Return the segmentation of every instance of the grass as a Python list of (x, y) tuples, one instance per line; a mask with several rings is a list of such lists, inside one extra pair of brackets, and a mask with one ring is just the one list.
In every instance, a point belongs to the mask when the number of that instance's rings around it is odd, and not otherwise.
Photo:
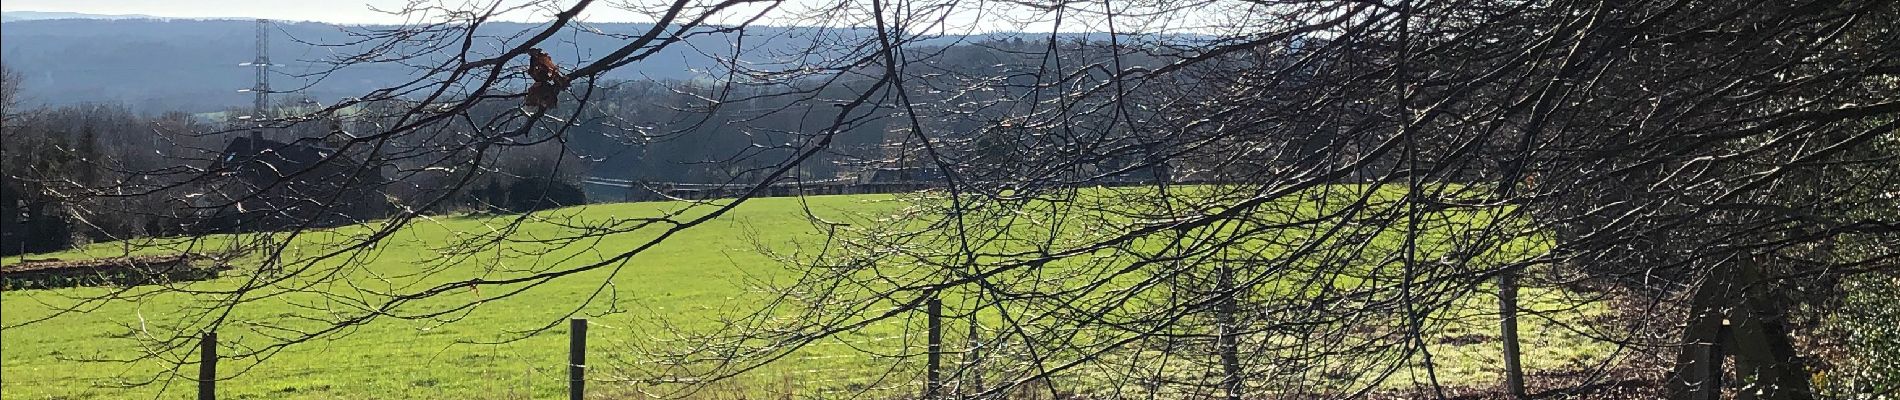
[[(719, 311), (748, 309), (760, 296), (747, 289), (759, 280), (782, 279), (789, 271), (756, 250), (759, 245), (786, 250), (820, 237), (804, 216), (805, 208), (826, 216), (879, 216), (894, 213), (903, 205), (890, 196), (820, 196), (816, 197), (755, 199), (707, 225), (684, 231), (617, 269), (604, 269), (555, 280), (510, 299), (485, 303), (449, 322), (386, 319), (351, 330), (345, 336), (292, 346), (259, 364), (241, 360), (220, 365), (227, 372), (249, 367), (242, 375), (220, 384), (221, 399), (453, 398), (458, 399), (556, 398), (565, 388), (565, 329), (560, 326), (521, 338), (515, 335), (556, 323), (606, 282), (613, 301), (595, 301), (581, 312), (592, 319), (590, 356), (598, 365), (593, 376), (614, 376), (609, 366), (626, 349), (652, 339), (655, 320), (690, 328), (713, 327)], [(202, 306), (203, 297), (161, 294), (88, 306), (85, 312), (0, 331), (0, 396), (8, 399), (177, 398), (192, 394), (191, 366), (174, 383), (119, 387), (132, 381), (161, 375), (165, 362), (118, 363), (85, 360), (141, 354), (140, 335), (164, 335), (188, 325), (187, 308)], [(439, 251), (454, 240), (505, 226), (512, 216), (443, 218), (416, 222), (377, 247), (371, 260), (345, 271), (348, 284), (316, 287), (330, 296), (296, 294), (266, 298), (238, 309), (232, 320), (248, 322), (220, 330), (226, 346), (257, 345), (280, 326), (308, 328), (338, 299), (370, 298), (372, 290), (417, 289), (455, 277), (592, 261), (630, 249), (651, 237), (651, 233), (619, 234), (597, 243), (567, 246), (532, 243), (511, 243), (500, 250), (460, 260)], [(839, 345), (819, 346), (754, 375), (750, 385), (776, 385), (793, 391), (821, 380), (847, 381), (842, 388), (874, 387), (879, 360)], [(1598, 360), (1607, 348), (1532, 318), (1523, 327), (1530, 368), (1559, 368)], [(0, 323), (10, 326), (79, 304), (79, 299), (107, 294), (110, 288), (68, 288), (0, 293)], [(1490, 384), (1498, 357), (1494, 342), (1438, 344), (1441, 380), (1455, 384)], [(648, 216), (680, 207), (670, 203), (624, 203), (559, 210), (550, 214), (594, 222)], [(465, 302), (509, 288), (487, 287), (410, 305), (424, 309)], [(556, 238), (575, 229), (545, 222), (522, 225), (520, 237)], [(879, 327), (847, 335), (846, 340), (904, 339), (898, 327)], [(106, 244), (52, 256), (68, 258), (120, 254), (125, 249)], [(1484, 335), (1489, 317), (1473, 317), (1470, 324), (1452, 324), (1444, 333)], [(242, 274), (229, 274), (221, 279), (190, 284), (191, 289), (235, 287)], [(598, 383), (590, 393), (636, 396), (633, 386)], [(340, 228), (334, 235), (361, 234), (365, 227)], [(1487, 301), (1474, 301), (1473, 311), (1495, 306)], [(439, 275), (418, 274), (436, 266), (447, 268)], [(166, 357), (189, 360), (193, 356), (173, 352)], [(327, 239), (319, 235), (300, 239), (316, 243)], [(219, 237), (201, 241), (216, 249)], [(1527, 304), (1562, 302), (1532, 299)]]

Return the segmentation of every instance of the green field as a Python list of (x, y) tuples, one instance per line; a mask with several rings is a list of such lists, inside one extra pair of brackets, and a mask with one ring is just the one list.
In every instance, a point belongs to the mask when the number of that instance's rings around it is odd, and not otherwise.
[[(616, 269), (596, 270), (557, 280), (508, 299), (486, 303), (451, 323), (385, 319), (346, 332), (345, 336), (292, 346), (220, 385), (222, 399), (439, 398), (474, 399), (557, 398), (564, 393), (566, 337), (562, 326), (520, 339), (512, 334), (557, 323), (605, 282), (612, 301), (598, 300), (581, 311), (593, 321), (590, 348), (596, 379), (624, 375), (613, 370), (621, 349), (654, 340), (657, 320), (688, 329), (712, 326), (720, 312), (747, 309), (763, 296), (751, 290), (755, 282), (777, 280), (792, 272), (757, 250), (761, 246), (785, 250), (820, 237), (803, 210), (824, 216), (876, 218), (906, 206), (889, 195), (753, 199), (724, 217), (684, 231)], [(167, 294), (89, 306), (81, 312), (0, 332), (0, 398), (184, 398), (192, 394), (194, 368), (186, 367), (176, 382), (123, 387), (156, 376), (168, 366), (162, 361), (131, 363), (86, 361), (140, 354), (140, 335), (157, 334), (201, 299)], [(470, 232), (486, 232), (506, 226), (512, 215), (418, 220), (379, 246), (361, 267), (347, 269), (346, 284), (315, 288), (335, 293), (407, 288), (500, 270), (589, 262), (625, 251), (653, 236), (649, 233), (628, 233), (539, 253), (549, 245), (522, 243), (503, 246), (511, 251), (478, 254), (464, 259), (446, 256), (439, 250)], [(898, 329), (874, 328), (806, 351), (752, 375), (745, 385), (822, 396), (826, 387), (906, 386), (908, 382), (821, 384), (859, 379), (871, 382), (881, 360), (841, 345), (846, 341), (872, 342), (902, 333)], [(324, 297), (297, 293), (242, 306), (233, 319), (253, 324), (220, 330), (226, 346), (261, 343), (270, 326), (310, 326), (306, 319), (321, 317)], [(1597, 361), (1609, 348), (1528, 318), (1523, 329), (1531, 368), (1561, 368)], [(1455, 385), (1489, 385), (1496, 375), (1496, 344), (1483, 341), (1437, 345), (1440, 379)], [(108, 287), (10, 291), (0, 296), (0, 321), (9, 326), (40, 318), (90, 296), (108, 293)], [(655, 215), (681, 206), (671, 203), (628, 203), (589, 206), (546, 213), (586, 221), (603, 221)], [(589, 392), (603, 398), (639, 398), (638, 383), (596, 382)], [(522, 225), (517, 237), (556, 237), (579, 230), (541, 221)], [(430, 300), (419, 306), (455, 304), (504, 288), (485, 288)], [(1468, 327), (1452, 326), (1441, 333), (1484, 332), (1493, 320), (1475, 317)], [(190, 284), (194, 288), (231, 287), (241, 275), (229, 272), (224, 279)], [(227, 375), (249, 366), (240, 360), (220, 365)], [(85, 251), (111, 255), (120, 250), (107, 243)], [(412, 275), (439, 266), (448, 269), (437, 275)], [(361, 233), (362, 228), (344, 228), (339, 234)], [(74, 258), (77, 254), (47, 255)]]

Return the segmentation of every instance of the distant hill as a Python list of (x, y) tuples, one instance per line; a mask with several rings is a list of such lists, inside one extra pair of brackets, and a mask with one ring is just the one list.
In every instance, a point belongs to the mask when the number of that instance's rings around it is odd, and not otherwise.
[[(121, 102), (144, 114), (168, 111), (207, 112), (250, 105), (250, 96), (237, 90), (252, 86), (253, 70), (239, 65), (255, 58), (255, 22), (250, 20), (148, 19), (127, 18), (61, 19), (25, 19), (64, 13), (8, 13), (10, 21), (0, 25), (0, 59), (23, 75), (23, 96), (29, 105), (59, 105), (90, 102)], [(391, 63), (350, 67), (316, 80), (314, 74), (326, 70), (326, 61), (361, 51), (364, 45), (342, 45), (352, 40), (351, 33), (384, 28), (376, 26), (349, 26), (307, 22), (276, 23), (270, 44), (273, 63), (278, 65), (272, 86), (278, 91), (295, 91), (326, 103), (413, 79), (416, 68)], [(609, 79), (693, 79), (712, 75), (706, 68), (718, 68), (711, 54), (731, 53), (737, 34), (701, 34), (644, 60), (605, 74)], [(609, 23), (586, 25), (591, 31), (567, 29), (542, 46), (564, 65), (598, 57), (632, 41), (626, 38), (645, 31), (649, 24)], [(755, 28), (747, 30), (748, 61), (755, 65), (770, 65), (777, 58), (799, 53), (813, 42), (804, 28)], [(481, 54), (496, 54), (511, 43), (505, 39), (542, 26), (522, 23), (492, 23), (478, 32), (487, 39), (472, 51)], [(438, 61), (447, 54), (431, 54), (416, 61)]]
[(69, 12), (16, 11), (0, 12), (0, 21), (6, 22), (32, 20), (61, 19), (103, 19), (107, 20), (124, 19), (157, 19), (161, 17), (139, 14), (93, 14)]
[[(8, 22), (0, 24), (0, 60), (23, 75), (23, 97), (27, 105), (54, 106), (94, 102), (118, 102), (144, 114), (177, 111), (203, 113), (250, 106), (252, 97), (238, 90), (253, 86), (253, 70), (240, 64), (254, 60), (256, 23), (250, 19), (191, 19), (47, 12), (6, 12)], [(372, 43), (359, 43), (362, 33), (390, 27), (306, 22), (274, 23), (270, 46), (274, 68), (273, 89), (308, 96), (326, 104), (415, 79), (418, 65), (431, 65), (451, 55), (442, 53), (427, 54), (405, 62), (352, 66), (326, 75), (329, 61), (359, 53)], [(716, 60), (741, 49), (741, 60), (751, 68), (768, 69), (802, 59), (833, 58), (859, 49), (814, 44), (848, 42), (870, 33), (852, 29), (750, 26), (741, 33), (702, 31), (645, 59), (604, 74), (603, 78), (622, 80), (680, 80), (723, 77)], [(568, 28), (541, 45), (561, 64), (571, 66), (583, 60), (593, 60), (628, 43), (652, 25), (636, 23), (588, 23), (584, 29)], [(478, 32), (479, 40), (470, 52), (479, 57), (499, 53), (523, 37), (546, 26), (526, 23), (488, 23)], [(932, 38), (923, 44), (940, 45), (1005, 38), (1043, 40), (1048, 35), (1022, 36), (1013, 32)], [(1102, 33), (1063, 34), (1064, 40), (1106, 40)], [(398, 48), (395, 52), (423, 52), (415, 48)]]

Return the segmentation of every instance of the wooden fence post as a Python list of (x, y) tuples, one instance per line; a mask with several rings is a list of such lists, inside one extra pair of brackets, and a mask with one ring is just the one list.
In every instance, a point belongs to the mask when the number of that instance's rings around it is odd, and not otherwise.
[(216, 371), (217, 353), (217, 337), (215, 331), (209, 331), (204, 333), (201, 341), (198, 386), (198, 400), (216, 400), (215, 390), (217, 375)]
[(941, 308), (941, 301), (937, 294), (933, 291), (927, 301), (927, 358), (926, 385), (924, 395), (925, 400), (939, 398), (942, 385), (941, 366), (942, 341)]
[(1518, 298), (1518, 279), (1516, 270), (1505, 270), (1499, 276), (1500, 338), (1502, 345), (1503, 364), (1505, 379), (1505, 387), (1509, 398), (1521, 400), (1530, 398), (1524, 380), (1520, 361), (1521, 357), (1517, 320)]
[(585, 357), (587, 320), (582, 318), (575, 318), (570, 320), (569, 379), (569, 400), (582, 400), (584, 396), (586, 362)]
[(1238, 322), (1240, 289), (1236, 287), (1233, 266), (1222, 262), (1217, 268), (1216, 291), (1223, 292), (1215, 309), (1216, 333), (1216, 343), (1222, 368), (1221, 389), (1226, 400), (1242, 400), (1244, 391), (1244, 373), (1239, 352), (1240, 342), (1240, 322)]
[(985, 385), (982, 366), (980, 362), (981, 358), (981, 345), (979, 327), (979, 321), (975, 311), (970, 311), (967, 330), (967, 343), (965, 362), (967, 374), (970, 378), (970, 387), (972, 393), (983, 393)]

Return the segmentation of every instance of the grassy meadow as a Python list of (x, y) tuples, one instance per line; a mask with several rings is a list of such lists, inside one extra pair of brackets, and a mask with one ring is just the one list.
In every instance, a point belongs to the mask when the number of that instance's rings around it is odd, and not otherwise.
[[(724, 217), (682, 232), (622, 265), (557, 279), (509, 298), (452, 314), (454, 322), (384, 319), (346, 331), (344, 335), (291, 346), (258, 364), (239, 360), (221, 364), (221, 372), (242, 374), (219, 384), (222, 399), (549, 399), (564, 396), (567, 341), (563, 318), (592, 296), (595, 300), (579, 312), (591, 320), (589, 358), (597, 364), (590, 377), (612, 379), (616, 350), (653, 340), (657, 320), (688, 329), (714, 326), (717, 314), (754, 307), (765, 296), (749, 290), (756, 282), (783, 279), (794, 272), (758, 251), (759, 246), (787, 250), (823, 237), (804, 215), (874, 218), (895, 213), (906, 205), (890, 195), (753, 199)], [(101, 303), (86, 303), (82, 300), (112, 292), (114, 288), (91, 287), (0, 292), (0, 323), (11, 327), (79, 304), (82, 311), (0, 331), (0, 398), (21, 399), (187, 398), (194, 392), (195, 367), (185, 367), (176, 381), (127, 386), (164, 375), (165, 361), (126, 363), (95, 360), (140, 354), (140, 335), (159, 335), (204, 299), (175, 294), (159, 294)], [(561, 245), (529, 242), (510, 243), (488, 253), (445, 255), (439, 249), (471, 234), (509, 228), (514, 216), (457, 216), (414, 221), (372, 251), (340, 281), (309, 281), (311, 291), (338, 294), (332, 297), (301, 293), (255, 299), (231, 318), (249, 325), (229, 326), (219, 334), (227, 347), (254, 344), (285, 328), (308, 328), (330, 308), (358, 293), (419, 289), (454, 278), (596, 261), (628, 250), (652, 237), (647, 231)], [(877, 379), (884, 361), (845, 345), (904, 339), (900, 327), (874, 327), (807, 350), (750, 376), (739, 393), (786, 392), (823, 397), (836, 388), (913, 387), (912, 383)], [(1536, 319), (1523, 320), (1526, 360), (1532, 369), (1563, 368), (1600, 361), (1610, 348)], [(1452, 385), (1491, 385), (1498, 367), (1496, 344), (1484, 339), (1436, 344), (1439, 378)], [(680, 208), (677, 203), (626, 203), (594, 205), (546, 212), (555, 221), (624, 221)], [(1496, 308), (1486, 297), (1472, 301), (1470, 323), (1447, 326), (1440, 335), (1486, 337), (1496, 319), (1479, 311)], [(515, 237), (556, 239), (586, 228), (544, 221), (521, 224)], [(642, 398), (639, 384), (605, 381), (590, 384), (590, 394), (602, 398)], [(443, 295), (414, 306), (425, 307), (467, 302), (509, 287), (490, 287)], [(67, 253), (35, 256), (67, 258), (119, 254), (123, 248), (107, 243)], [(189, 288), (229, 288), (244, 278), (241, 267), (218, 279), (188, 284)], [(1526, 292), (1527, 304), (1561, 307), (1560, 293)], [(360, 234), (368, 228), (345, 227), (338, 234)], [(189, 354), (168, 354), (163, 357), (189, 360)], [(298, 240), (324, 241), (322, 234)]]

